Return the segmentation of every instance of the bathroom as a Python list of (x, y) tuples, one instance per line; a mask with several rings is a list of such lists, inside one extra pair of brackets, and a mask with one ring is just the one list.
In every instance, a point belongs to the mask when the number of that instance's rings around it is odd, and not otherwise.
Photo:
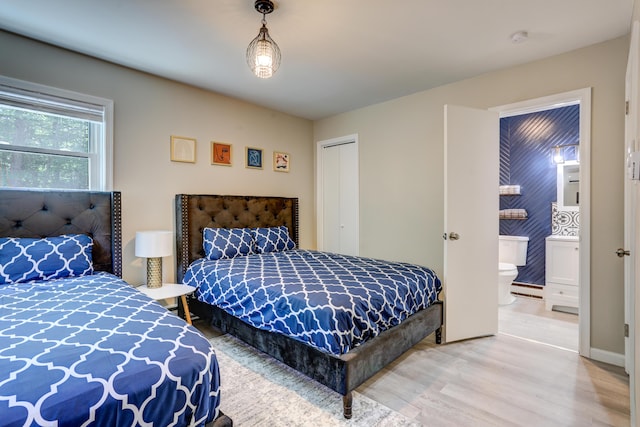
[[(509, 289), (512, 295), (527, 296), (529, 300), (538, 299), (538, 311), (544, 315), (544, 311), (563, 312), (577, 318), (577, 286), (575, 293), (575, 303), (562, 298), (555, 300), (551, 297), (552, 287), (545, 285), (549, 278), (545, 276), (548, 263), (554, 266), (554, 261), (547, 259), (547, 245), (555, 240), (568, 243), (576, 253), (567, 253), (577, 260), (579, 225), (579, 158), (578, 154), (580, 109), (579, 103), (537, 112), (500, 118), (500, 213), (499, 230), (501, 236), (524, 236), (529, 238), (526, 255), (526, 263), (517, 267), (517, 275)], [(514, 300), (511, 296), (507, 301), (504, 290), (500, 298), (501, 307)], [(559, 293), (567, 295), (567, 285), (561, 284)], [(569, 183), (565, 197), (562, 183)], [(548, 299), (546, 305), (542, 298)], [(563, 271), (564, 276), (570, 273)]]

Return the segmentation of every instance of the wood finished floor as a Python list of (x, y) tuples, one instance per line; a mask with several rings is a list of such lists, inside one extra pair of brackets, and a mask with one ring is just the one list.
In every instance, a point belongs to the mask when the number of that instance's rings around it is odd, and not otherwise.
[[(426, 338), (357, 389), (361, 393), (427, 426), (481, 427), (486, 426), (629, 426), (629, 393), (628, 378), (622, 368), (588, 360), (579, 356), (577, 352), (558, 348), (558, 341), (566, 348), (571, 338), (557, 338), (548, 345), (537, 342), (541, 335), (537, 333), (523, 339), (512, 336), (513, 332), (549, 328), (571, 335), (569, 324), (574, 320), (577, 349), (577, 316), (564, 313), (545, 312), (542, 301), (518, 298), (517, 302), (500, 311), (500, 330), (510, 331), (494, 336), (441, 345), (436, 345), (431, 337)], [(206, 336), (216, 334), (211, 328), (195, 324)]]
[(578, 315), (559, 311), (547, 311), (542, 300), (537, 298), (522, 297), (518, 296), (513, 304), (499, 307), (499, 332), (505, 334), (532, 340), (578, 352), (578, 338), (579, 334)]
[[(542, 300), (518, 297), (517, 302), (500, 310), (500, 330), (513, 334), (500, 333), (495, 336), (436, 346), (431, 336), (419, 343), (382, 371), (357, 389), (361, 393), (427, 426), (630, 426), (628, 377), (622, 368), (596, 362), (580, 357), (577, 352), (556, 347), (577, 346), (577, 316), (568, 313), (546, 312)], [(557, 336), (541, 334), (536, 330), (555, 331)], [(511, 335), (524, 334), (524, 340)], [(549, 341), (550, 346), (534, 341)]]

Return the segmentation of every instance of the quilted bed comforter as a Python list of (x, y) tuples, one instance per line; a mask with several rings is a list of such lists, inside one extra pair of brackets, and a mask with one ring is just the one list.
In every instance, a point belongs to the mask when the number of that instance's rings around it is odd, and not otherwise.
[(218, 416), (219, 396), (219, 372), (215, 354), (209, 342), (196, 330), (158, 304), (115, 276), (104, 272), (88, 276), (0, 286), (0, 426), (45, 425), (73, 426), (202, 425)]
[(215, 260), (200, 259), (193, 262), (185, 274), (184, 283), (197, 287), (196, 294), (199, 300), (216, 306), (256, 328), (284, 334), (330, 354), (340, 355), (401, 322), (411, 315), (435, 302), (442, 283), (432, 270), (417, 265), (305, 250), (286, 250)]

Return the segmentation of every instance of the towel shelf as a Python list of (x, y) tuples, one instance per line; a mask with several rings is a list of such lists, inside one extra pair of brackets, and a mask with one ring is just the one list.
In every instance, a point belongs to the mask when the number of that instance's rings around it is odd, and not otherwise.
[(503, 209), (499, 211), (499, 218), (501, 219), (505, 219), (524, 220), (528, 218), (528, 214), (526, 210), (524, 209)]
[(521, 186), (519, 185), (513, 185), (509, 184), (511, 185), (500, 185), (499, 188), (499, 194), (502, 196), (511, 196), (520, 195), (521, 193)]

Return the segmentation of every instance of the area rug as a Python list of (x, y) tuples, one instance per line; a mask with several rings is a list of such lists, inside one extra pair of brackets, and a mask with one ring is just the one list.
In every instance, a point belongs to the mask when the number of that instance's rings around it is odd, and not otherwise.
[(250, 426), (415, 426), (419, 424), (357, 392), (353, 392), (353, 419), (345, 420), (342, 414), (342, 396), (337, 393), (229, 335), (223, 335), (210, 339), (216, 351), (221, 373), (221, 410), (233, 420), (235, 426), (241, 427)]

